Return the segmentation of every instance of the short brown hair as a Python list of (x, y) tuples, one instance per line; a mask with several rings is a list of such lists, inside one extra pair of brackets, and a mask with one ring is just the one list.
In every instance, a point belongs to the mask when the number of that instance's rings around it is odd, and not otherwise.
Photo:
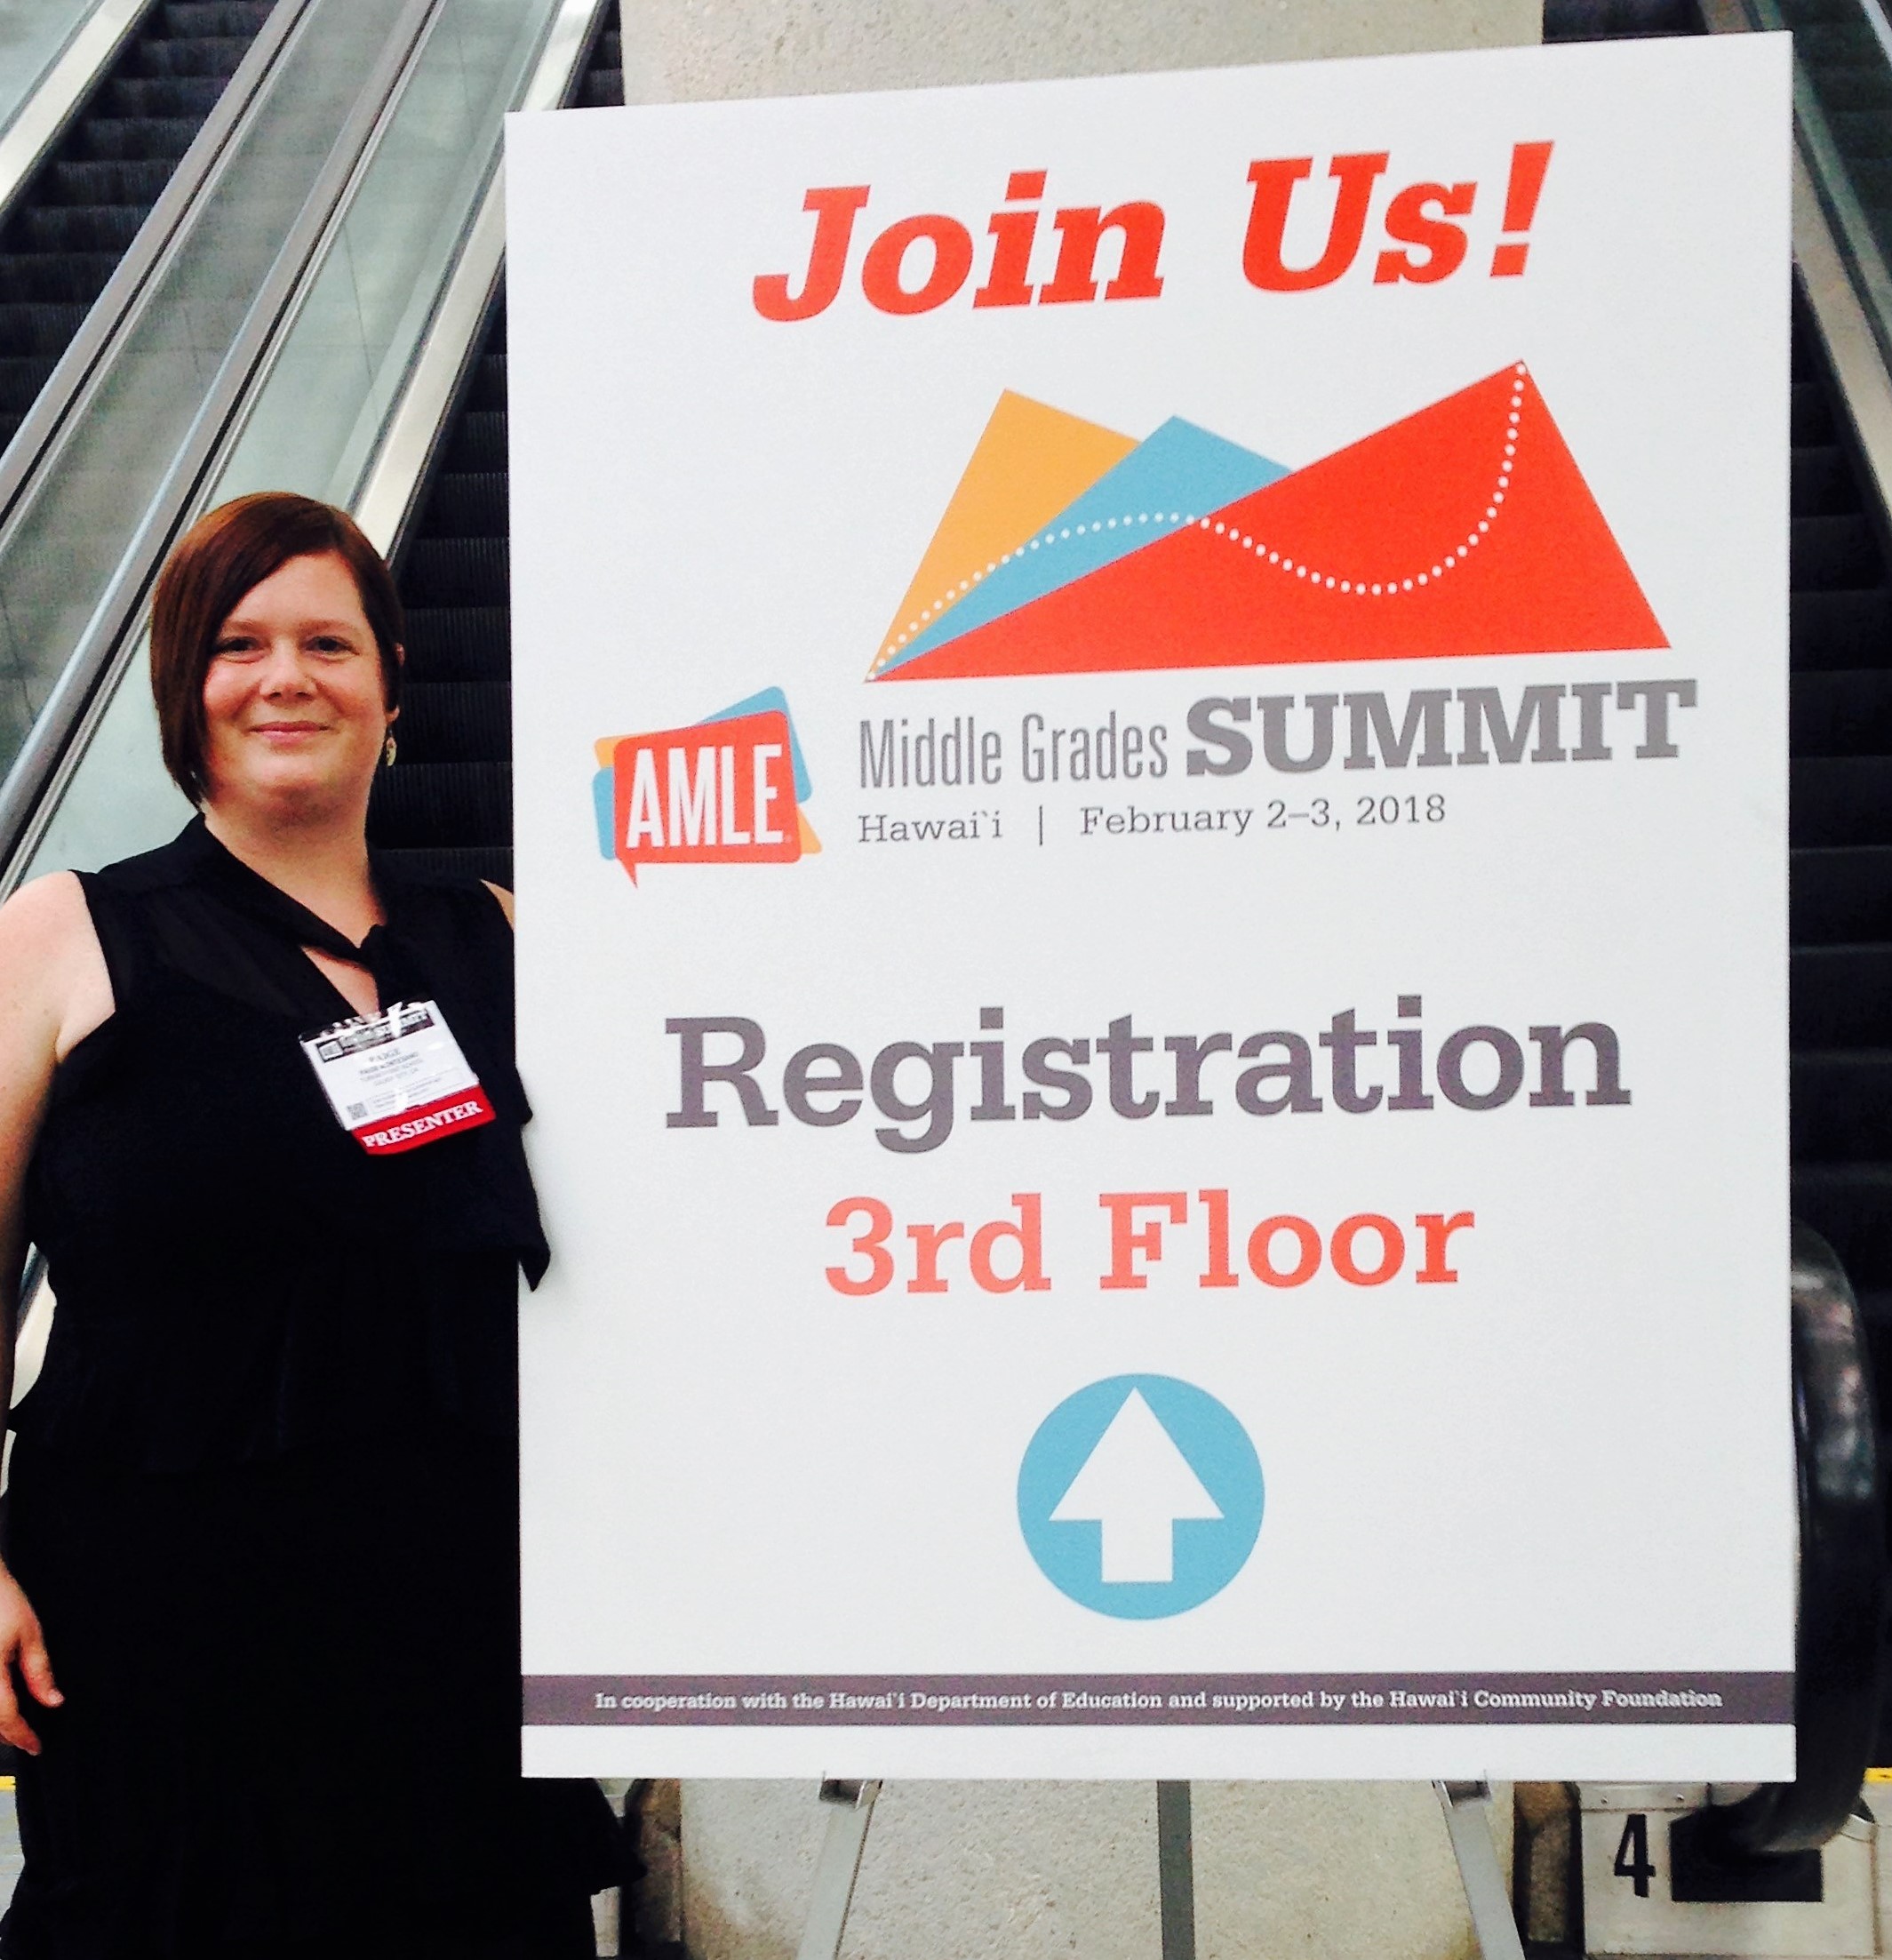
[(156, 580), (152, 604), (151, 677), (166, 769), (192, 803), (200, 803), (205, 791), (204, 687), (218, 633), (244, 596), (294, 557), (334, 553), (348, 564), (379, 655), (385, 699), (390, 710), (397, 705), (403, 625), (400, 601), (386, 563), (347, 512), (294, 492), (262, 492), (226, 502), (200, 518), (175, 547)]

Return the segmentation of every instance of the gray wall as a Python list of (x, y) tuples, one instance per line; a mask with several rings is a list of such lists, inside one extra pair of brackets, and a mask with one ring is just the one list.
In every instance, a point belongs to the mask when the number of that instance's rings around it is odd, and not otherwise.
[(1534, 44), (1540, 38), (1541, 0), (623, 0), (627, 98), (634, 101), (672, 101), (1008, 80), (1438, 49)]

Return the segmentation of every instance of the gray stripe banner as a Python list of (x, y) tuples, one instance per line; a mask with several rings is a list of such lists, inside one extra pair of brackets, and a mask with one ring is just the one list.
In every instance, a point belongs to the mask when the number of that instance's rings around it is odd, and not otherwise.
[(527, 1676), (523, 1682), (526, 1726), (623, 1725), (771, 1727), (1428, 1725), (1786, 1724), (1794, 1719), (1792, 1673), (1525, 1673), (1089, 1676)]

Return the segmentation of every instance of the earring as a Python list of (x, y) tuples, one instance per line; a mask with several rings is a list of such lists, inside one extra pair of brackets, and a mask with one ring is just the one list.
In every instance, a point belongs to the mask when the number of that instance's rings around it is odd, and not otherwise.
[(382, 759), (385, 766), (392, 767), (395, 762), (397, 752), (397, 744), (394, 733), (390, 731), (387, 736), (382, 754)]

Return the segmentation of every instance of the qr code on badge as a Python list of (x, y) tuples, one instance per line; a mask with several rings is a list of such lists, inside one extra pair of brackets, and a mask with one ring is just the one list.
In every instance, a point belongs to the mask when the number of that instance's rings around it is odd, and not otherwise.
[(365, 1119), (368, 1113), (366, 1106), (359, 1103), (351, 1103), (346, 1106), (347, 1116), (351, 1122), (356, 1122)]

